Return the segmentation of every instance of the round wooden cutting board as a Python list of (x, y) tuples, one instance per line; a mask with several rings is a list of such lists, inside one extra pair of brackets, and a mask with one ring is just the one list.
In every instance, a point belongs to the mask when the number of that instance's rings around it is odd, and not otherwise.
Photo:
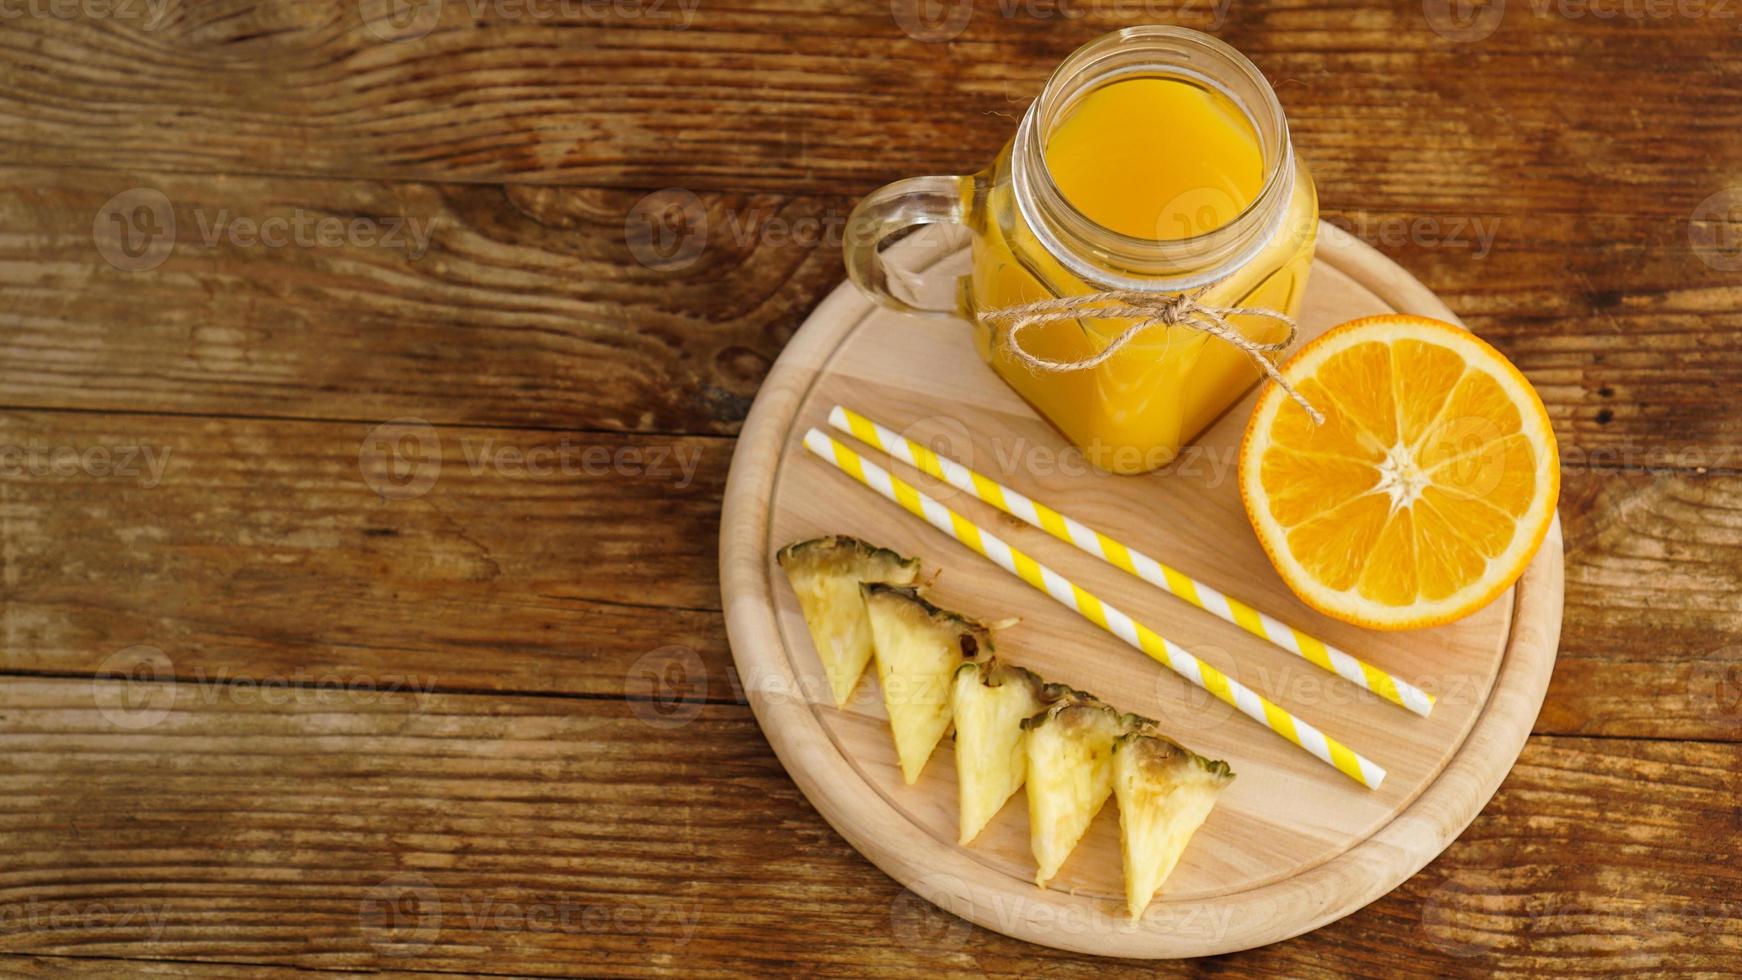
[[(1545, 694), (1559, 635), (1564, 590), (1559, 520), (1520, 583), (1487, 608), (1452, 625), (1414, 632), (1374, 633), (1327, 619), (1293, 598), (1264, 556), (1239, 503), (1235, 453), (1255, 395), (1249, 395), (1168, 468), (1139, 478), (1096, 472), (981, 362), (965, 324), (891, 314), (844, 283), (817, 308), (775, 364), (744, 426), (726, 489), (720, 574), (730, 639), (743, 687), (771, 745), (804, 794), (852, 845), (914, 893), (960, 917), (1014, 937), (1074, 951), (1126, 957), (1180, 957), (1224, 953), (1282, 940), (1346, 915), (1397, 886), (1442, 851), (1492, 796), (1522, 748)], [(957, 846), (954, 756), (946, 738), (914, 787), (902, 784), (873, 669), (845, 710), (836, 710), (797, 604), (772, 556), (782, 544), (827, 533), (847, 533), (924, 559), (937, 604), (989, 620), (1021, 617), (997, 638), (1001, 657), (1162, 722), (1163, 730), (1201, 753), (1228, 761), (1238, 775), (1141, 921), (1125, 917), (1116, 805), (1110, 800), (1061, 872), (1044, 890), (1034, 886), (1025, 797), (1019, 792), (972, 845)], [(802, 450), (801, 437), (839, 402), (1438, 694), (1432, 717), (1418, 718), (866, 447), (858, 447), (911, 482), (1390, 770), (1379, 791), (1364, 789)], [(1305, 340), (1354, 317), (1397, 311), (1457, 320), (1425, 286), (1371, 248), (1324, 225), (1302, 316)], [(905, 940), (899, 902), (889, 914), (893, 940)], [(866, 908), (868, 927), (881, 930), (886, 909)], [(945, 256), (935, 271), (951, 276), (960, 256)]]

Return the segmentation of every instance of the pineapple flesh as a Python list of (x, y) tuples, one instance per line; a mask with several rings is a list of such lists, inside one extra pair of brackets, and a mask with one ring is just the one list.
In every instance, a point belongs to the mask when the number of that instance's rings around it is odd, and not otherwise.
[(793, 543), (779, 550), (776, 557), (797, 596), (803, 616), (821, 660), (837, 708), (846, 706), (872, 654), (872, 636), (859, 586), (866, 582), (908, 585), (917, 579), (920, 562), (847, 536), (830, 536)]
[(936, 608), (912, 588), (873, 583), (862, 585), (880, 683), (904, 780), (909, 786), (916, 782), (933, 751), (951, 724), (951, 681), (962, 662), (990, 656), (992, 648), (990, 628), (955, 613)]
[(1123, 862), (1129, 916), (1138, 920), (1178, 861), (1187, 844), (1213, 808), (1220, 794), (1235, 777), (1225, 762), (1208, 760), (1155, 733), (1152, 721), (1131, 716), (1128, 732), (1117, 740), (1114, 755), (1114, 784), (1121, 825)]
[(1023, 784), (1027, 773), (1026, 737), (1021, 721), (1043, 710), (1041, 679), (1025, 669), (994, 661), (963, 663), (955, 672), (952, 696), (959, 797), (959, 843), (965, 845), (973, 840)]
[(1124, 732), (1119, 712), (1089, 695), (1050, 685), (1044, 695), (1055, 701), (1041, 713), (1022, 722), (1026, 733), (1028, 799), (1032, 850), (1037, 863), (1036, 885), (1044, 886), (1057, 873), (1113, 791), (1115, 741)]
[(776, 555), (797, 596), (838, 708), (849, 701), (868, 661), (874, 657), (904, 781), (912, 786), (953, 721), (959, 789), (959, 843), (968, 845), (1026, 784), (1037, 885), (1044, 886), (1057, 874), (1108, 799), (1117, 797), (1128, 911), (1133, 921), (1141, 917), (1234, 776), (1227, 763), (1203, 758), (1160, 734), (1153, 720), (1120, 713), (1094, 696), (1043, 681), (1031, 672), (996, 660), (989, 626), (932, 605), (915, 588), (920, 562), (847, 536), (830, 536), (789, 544)]

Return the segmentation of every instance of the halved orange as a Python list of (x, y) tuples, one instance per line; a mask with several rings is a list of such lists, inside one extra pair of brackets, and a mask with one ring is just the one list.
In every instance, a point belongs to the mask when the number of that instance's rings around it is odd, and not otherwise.
[(1558, 450), (1546, 411), (1530, 383), (1503, 355), (1467, 331), (1439, 320), (1392, 314), (1346, 322), (1306, 345), (1280, 370), (1326, 418), (1320, 426), (1275, 383), (1262, 393), (1244, 438), (1239, 469), (1242, 495), (1257, 536), (1284, 580), (1306, 603), (1335, 618), (1377, 629), (1409, 629), (1453, 621), (1485, 606), (1519, 578), (1543, 540), (1554, 517), (1559, 488)]

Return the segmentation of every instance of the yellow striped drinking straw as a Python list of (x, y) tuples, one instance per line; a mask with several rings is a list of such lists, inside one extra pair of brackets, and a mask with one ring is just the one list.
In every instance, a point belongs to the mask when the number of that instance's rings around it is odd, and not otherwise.
[(911, 440), (838, 404), (829, 415), (831, 425), (948, 484), (1175, 596), (1391, 702), (1425, 717), (1433, 710), (1434, 697), (1411, 684), (1301, 630), (1281, 622), (1157, 560)]
[(820, 430), (812, 427), (803, 440), (808, 450), (1092, 622), (1166, 666), (1180, 676), (1370, 789), (1377, 789), (1387, 774), (1381, 767), (1135, 620), (863, 457)]

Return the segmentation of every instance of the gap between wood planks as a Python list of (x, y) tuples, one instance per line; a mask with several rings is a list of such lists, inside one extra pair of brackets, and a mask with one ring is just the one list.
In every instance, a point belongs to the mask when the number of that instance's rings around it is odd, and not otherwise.
[[(750, 711), (750, 704), (741, 698), (693, 697), (677, 694), (657, 697), (642, 695), (565, 691), (496, 689), (435, 684), (419, 691), (420, 696), (478, 697), (495, 699), (516, 698), (565, 702), (610, 702), (702, 705)], [(1598, 732), (1560, 731), (1533, 727), (1530, 737), (1645, 743), (1725, 745), (1742, 744), (1742, 737), (1677, 737)], [(45, 671), (0, 668), (0, 677), (135, 684), (143, 683), (176, 685), (194, 682), (195, 678), (115, 678), (77, 671)], [(253, 686), (255, 682), (247, 678), (206, 678), (202, 683), (223, 688), (233, 688), (243, 685)], [(288, 681), (283, 684), (285, 688), (302, 691), (319, 690), (319, 685)], [(730, 677), (732, 691), (741, 693), (741, 684), (734, 669)], [(388, 697), (410, 697), (395, 692)]]
[(215, 959), (195, 959), (160, 957), (127, 957), (54, 953), (22, 953), (0, 952), (0, 963), (38, 960), (69, 961), (84, 965), (111, 963), (131, 969), (149, 964), (217, 970), (229, 968), (245, 968), (254, 976), (267, 977), (338, 973), (353, 977), (362, 972), (374, 977), (387, 978), (415, 976), (451, 977), (455, 976), (491, 978), (495, 980), (552, 980), (552, 976), (572, 976), (578, 978), (583, 975), (540, 975), (486, 972), (406, 969), (388, 971), (372, 969), (361, 971), (351, 967), (334, 966), (330, 967)]
[[(221, 421), (243, 421), (277, 423), (375, 425), (383, 422), (382, 418), (360, 418), (340, 416), (309, 416), (124, 408), (68, 407), (0, 404), (0, 412), (38, 413), (111, 417), (153, 418), (158, 417)], [(621, 437), (627, 439), (646, 438), (689, 438), (736, 442), (737, 436), (715, 432), (650, 429), (631, 429), (600, 427), (543, 425), (529, 423), (459, 422), (429, 422), (436, 429), (548, 433)]]
[[(843, 198), (856, 199), (901, 176), (852, 182), (838, 186), (802, 188), (787, 193), (762, 186), (699, 179), (605, 182), (595, 180), (516, 180), (500, 174), (472, 179), (454, 176), (430, 177), (388, 174), (297, 172), (230, 168), (196, 169), (154, 165), (145, 169), (76, 162), (54, 168), (54, 173), (104, 173), (192, 178), (215, 177), (321, 183), (352, 181), (388, 186), (546, 189), (650, 194), (675, 187), (703, 195), (778, 196), (793, 199)], [(1542, 206), (1532, 208), (1531, 215), (1588, 219), (1660, 219), (1666, 217), (1659, 212)], [(1471, 213), (1440, 208), (1408, 213), (1415, 217), (1454, 216)], [(0, 170), (45, 170), (41, 164), (0, 162)], [(1332, 208), (1321, 202), (1323, 213), (1333, 215), (1360, 208)], [(1380, 208), (1372, 214), (1404, 213)], [(1477, 217), (1495, 217), (1492, 213), (1482, 212)], [(0, 147), (13, 142), (0, 138)]]
[[(674, 696), (658, 698), (644, 695), (526, 689), (498, 689), (438, 684), (419, 690), (418, 694), (471, 697), (516, 698), (590, 702), (658, 703), (679, 703), (739, 708), (749, 707), (745, 701), (730, 698)], [(193, 677), (139, 678), (118, 679), (80, 671), (50, 671), (0, 668), (0, 676), (47, 680), (92, 681), (171, 684), (204, 683), (227, 688), (258, 683), (249, 678), (208, 678), (203, 681)], [(298, 690), (319, 690), (318, 685), (286, 682), (285, 687)], [(385, 696), (409, 696), (395, 692)]]
[[(221, 421), (241, 421), (279, 423), (369, 425), (381, 423), (381, 419), (338, 416), (286, 415), (120, 408), (101, 408), (0, 404), (0, 413), (8, 412), (143, 418), (161, 417)], [(600, 427), (544, 425), (527, 423), (461, 422), (444, 421), (428, 423), (437, 430), (528, 432), (621, 437), (626, 439), (649, 438), (683, 438), (735, 443), (739, 436), (698, 430), (628, 429)], [(1665, 463), (1638, 465), (1586, 461), (1562, 462), (1562, 471), (1627, 474), (1636, 473), (1707, 477), (1742, 477), (1742, 466), (1683, 466)], [(684, 609), (688, 607), (662, 605), (646, 607), (661, 609)], [(719, 609), (696, 608), (689, 611), (715, 612)]]

